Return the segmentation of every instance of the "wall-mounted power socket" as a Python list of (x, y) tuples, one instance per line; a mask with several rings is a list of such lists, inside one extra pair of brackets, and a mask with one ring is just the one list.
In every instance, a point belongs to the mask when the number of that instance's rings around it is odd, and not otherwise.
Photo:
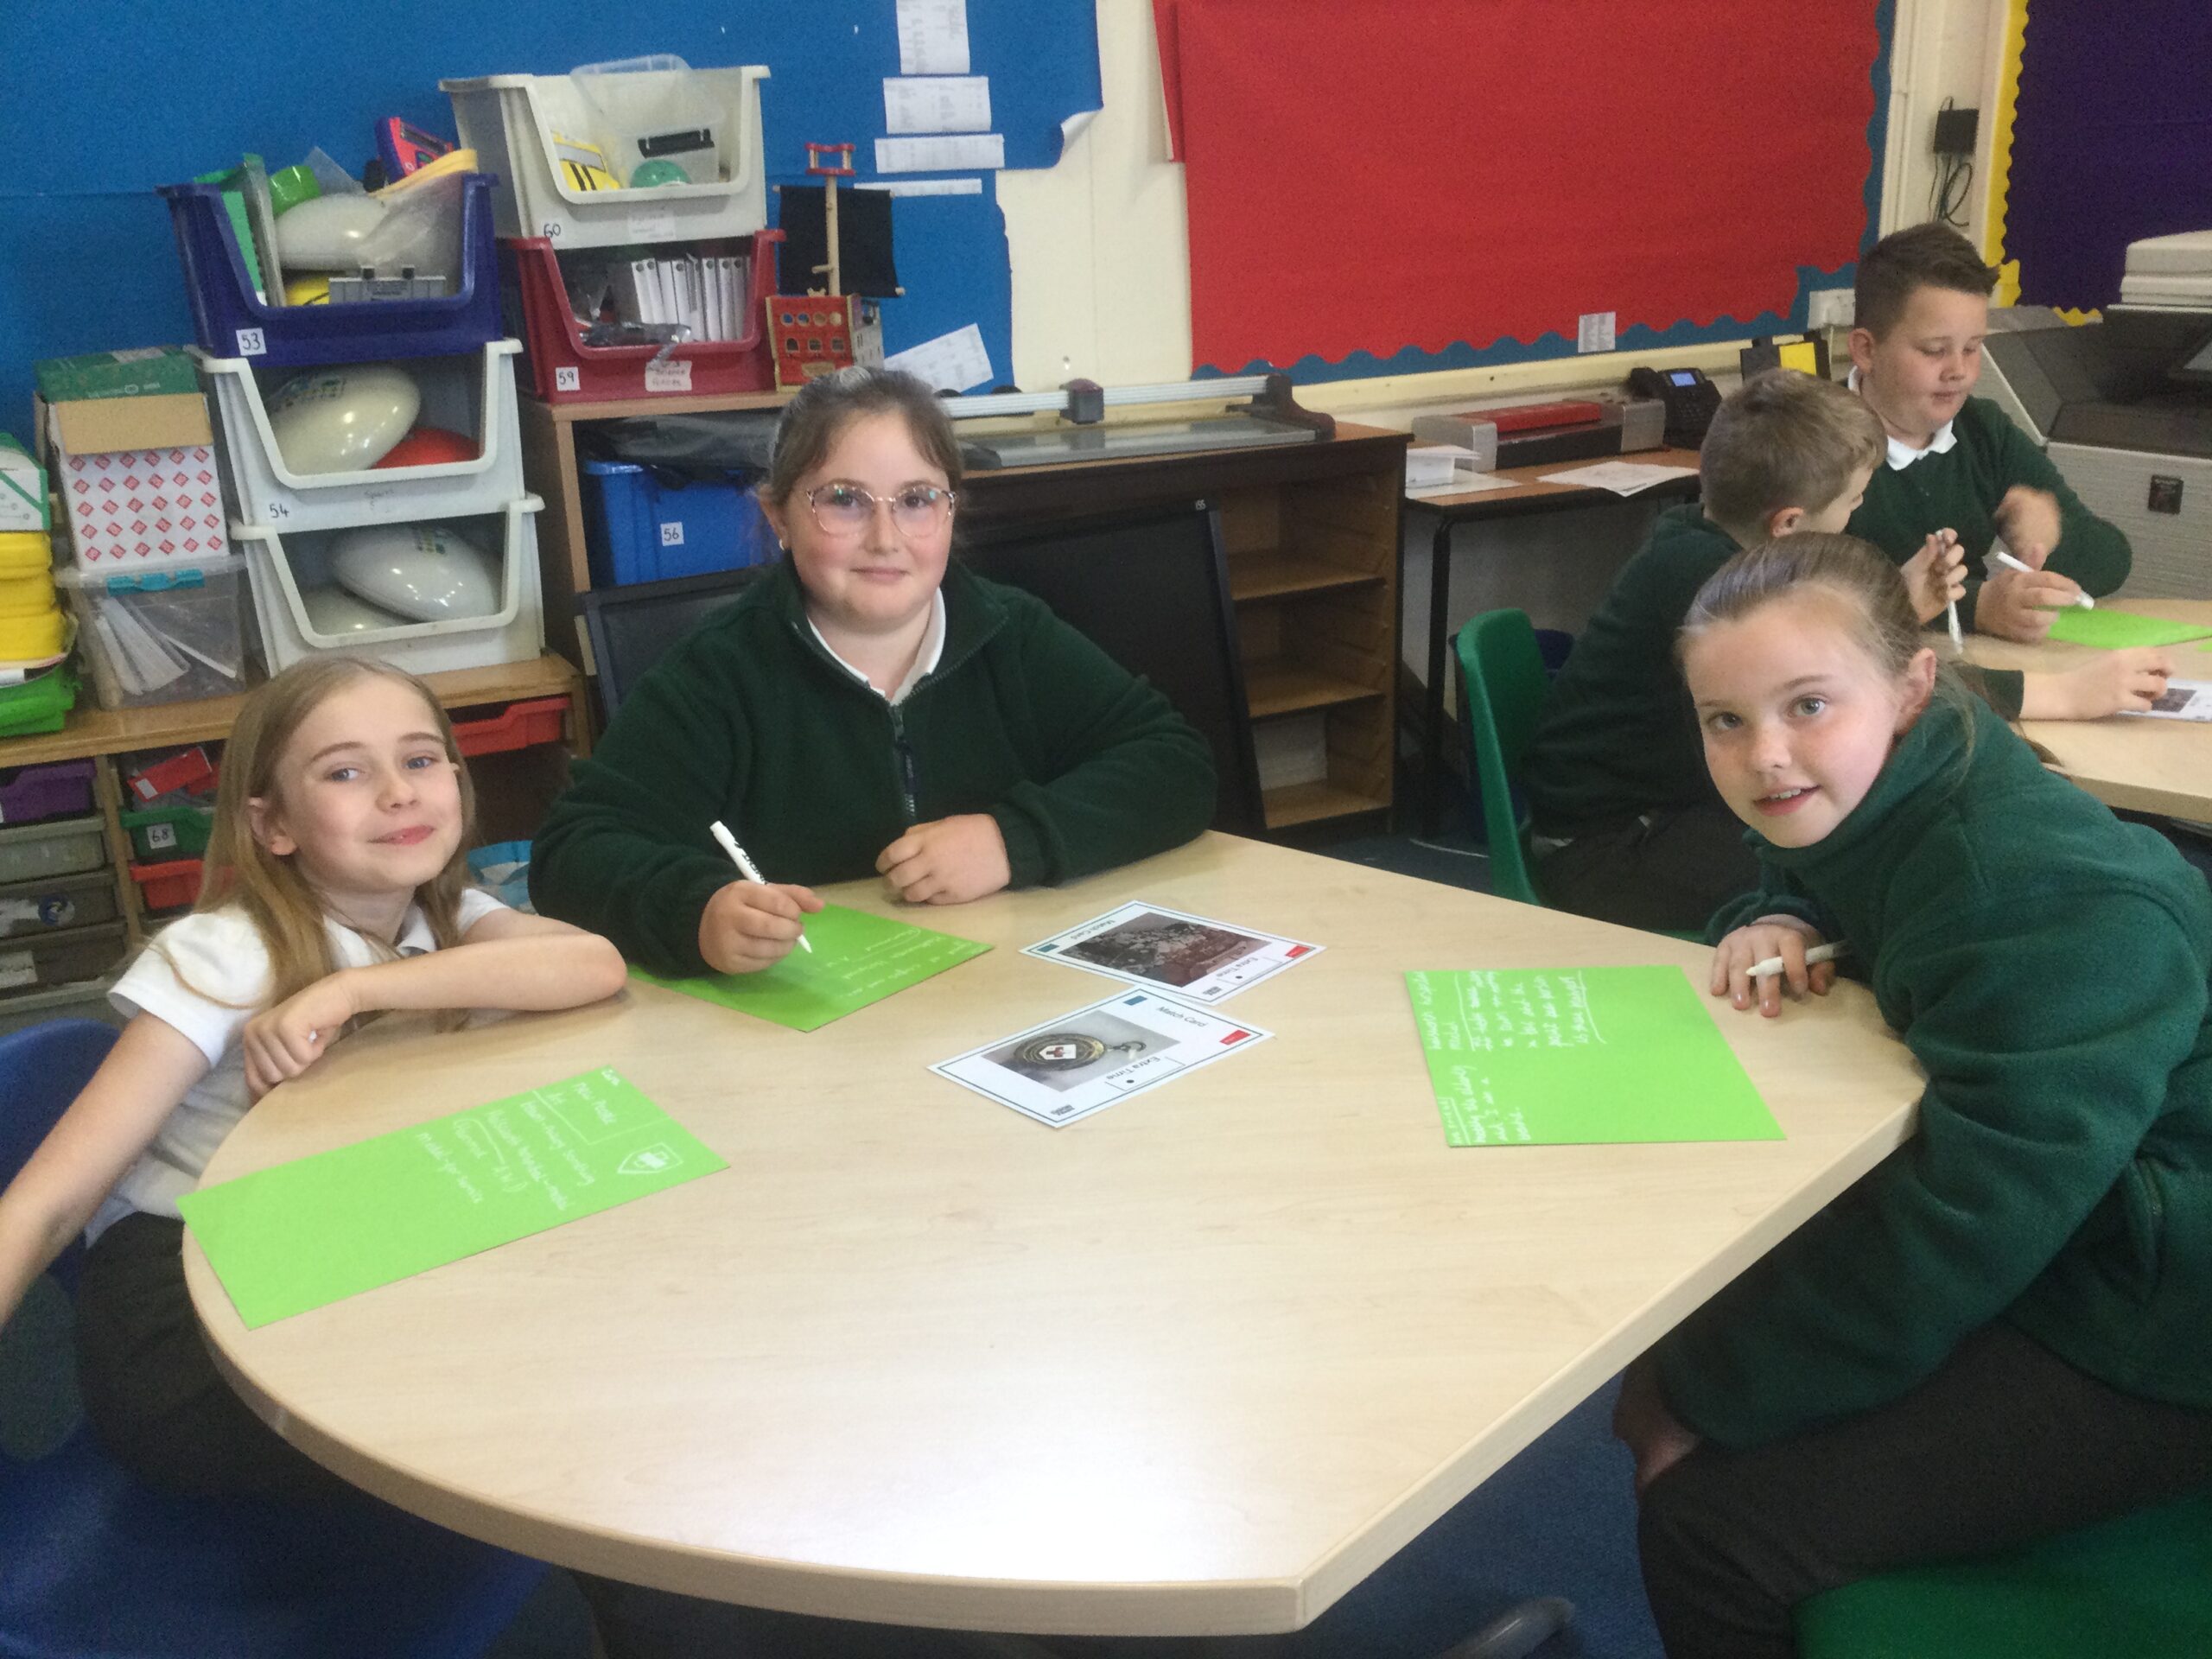
[(1814, 329), (1830, 327), (1848, 327), (1853, 325), (1855, 314), (1853, 290), (1847, 286), (1811, 289), (1808, 296), (1808, 328)]

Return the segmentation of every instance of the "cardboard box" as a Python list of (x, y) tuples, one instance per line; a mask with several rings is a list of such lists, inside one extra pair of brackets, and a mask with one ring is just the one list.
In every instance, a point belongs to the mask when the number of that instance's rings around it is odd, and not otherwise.
[(47, 531), (50, 529), (46, 473), (11, 435), (0, 431), (0, 533)]
[(165, 347), (48, 360), (36, 365), (39, 418), (48, 444), (48, 461), (68, 512), (73, 561), (79, 569), (105, 570), (219, 557), (230, 552), (211, 428), (194, 366), (181, 349)]

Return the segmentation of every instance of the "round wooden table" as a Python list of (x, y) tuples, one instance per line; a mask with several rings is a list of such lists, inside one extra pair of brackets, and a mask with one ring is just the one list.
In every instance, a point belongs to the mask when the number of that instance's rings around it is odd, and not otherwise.
[[(608, 1004), (448, 1033), (372, 1027), (250, 1113), (207, 1173), (213, 1182), (611, 1064), (731, 1163), (728, 1171), (258, 1330), (244, 1330), (195, 1243), (186, 1247), (191, 1290), (218, 1356), (245, 1397), (289, 1439), (361, 1486), (455, 1529), (559, 1562), (675, 1590), (804, 1612), (984, 1629), (1129, 1634), (1281, 1631), (1302, 1626), (1909, 1134), (1919, 1074), (1857, 987), (1769, 1021), (1714, 1005), (1719, 1025), (1789, 1135), (1769, 1142), (1450, 1149), (1445, 1142), (1401, 977), (1404, 969), (1681, 962), (1703, 986), (1701, 949), (1258, 842), (1209, 836), (1171, 855), (1072, 886), (909, 915), (997, 949), (810, 1035), (639, 984)], [(1134, 898), (1310, 940), (1326, 950), (1227, 1005), (1275, 1036), (1250, 1052), (1055, 1131), (928, 1073), (927, 1065), (1110, 995), (1115, 982), (1019, 954), (1019, 947)], [(876, 887), (855, 884), (839, 901), (884, 908)]]

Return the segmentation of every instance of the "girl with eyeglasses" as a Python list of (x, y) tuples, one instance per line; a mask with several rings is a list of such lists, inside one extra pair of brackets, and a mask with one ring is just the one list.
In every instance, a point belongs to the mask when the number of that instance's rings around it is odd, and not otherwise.
[[(925, 384), (900, 372), (854, 367), (809, 383), (783, 414), (759, 499), (787, 558), (656, 664), (629, 696), (536, 839), (531, 886), (538, 909), (612, 937), (631, 959), (660, 973), (741, 972), (769, 968), (795, 947), (805, 913), (822, 907), (811, 887), (876, 874), (906, 903), (965, 903), (1005, 887), (1058, 883), (1162, 851), (1196, 836), (1212, 817), (1216, 782), (1207, 744), (1167, 702), (1027, 593), (990, 582), (950, 562), (961, 462), (949, 418)], [(769, 881), (737, 880), (709, 832), (716, 820), (729, 825)]]

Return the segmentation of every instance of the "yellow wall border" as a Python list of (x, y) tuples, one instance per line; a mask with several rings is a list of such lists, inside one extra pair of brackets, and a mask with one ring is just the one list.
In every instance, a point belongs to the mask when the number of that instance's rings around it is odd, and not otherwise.
[(1999, 268), (1999, 280), (1992, 303), (2006, 307), (2017, 302), (2020, 290), (2018, 263), (2005, 258), (2004, 238), (2011, 154), (2013, 137), (2022, 53), (2030, 0), (2006, 0), (1993, 105), (1986, 215), (1985, 261)]

